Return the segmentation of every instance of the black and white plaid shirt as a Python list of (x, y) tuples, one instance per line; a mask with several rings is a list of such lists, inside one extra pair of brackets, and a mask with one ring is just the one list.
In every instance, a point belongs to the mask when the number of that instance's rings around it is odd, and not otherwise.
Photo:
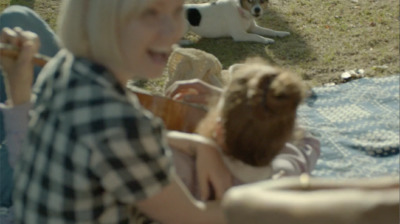
[(149, 112), (142, 109), (135, 96), (125, 91), (105, 68), (82, 58), (75, 58), (69, 53), (63, 50), (44, 69), (35, 86), (36, 98), (31, 112), (27, 142), (16, 170), (16, 182), (14, 196), (16, 223), (49, 223), (53, 224), (64, 223), (134, 223), (132, 209), (137, 202), (155, 194), (169, 183), (172, 170), (171, 154), (164, 140), (163, 126), (161, 120), (152, 116)]

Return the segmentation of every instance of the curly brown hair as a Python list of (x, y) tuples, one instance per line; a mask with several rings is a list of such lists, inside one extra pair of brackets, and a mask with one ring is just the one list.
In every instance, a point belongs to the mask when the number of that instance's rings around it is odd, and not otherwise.
[(214, 134), (218, 124), (218, 119), (223, 131), (224, 152), (229, 155), (246, 163), (253, 166), (261, 166), (268, 165), (284, 146), (287, 141), (293, 136), (295, 125), (297, 107), (304, 97), (304, 86), (300, 78), (293, 74), (287, 71), (267, 65), (259, 59), (252, 59), (243, 64), (240, 64), (231, 69), (232, 80), (227, 86), (221, 99), (223, 102), (221, 108), (214, 106), (205, 118), (200, 122), (196, 132), (206, 137), (215, 138)]

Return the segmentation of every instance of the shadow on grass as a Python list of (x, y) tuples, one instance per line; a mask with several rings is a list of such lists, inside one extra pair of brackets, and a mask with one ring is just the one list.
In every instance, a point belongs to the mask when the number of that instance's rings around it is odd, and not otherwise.
[(11, 0), (10, 3), (10, 5), (22, 5), (28, 7), (32, 9), (34, 8), (35, 0)]
[(288, 21), (272, 10), (267, 10), (262, 18), (257, 23), (261, 26), (269, 28), (274, 30), (287, 31), (291, 33), (291, 35), (283, 38), (276, 37), (272, 37), (276, 43), (267, 45), (265, 44), (250, 42), (236, 42), (231, 38), (218, 38), (214, 39), (202, 38), (196, 43), (185, 47), (190, 47), (203, 50), (216, 56), (221, 62), (225, 68), (229, 67), (231, 64), (243, 61), (248, 57), (259, 56), (274, 64), (280, 65), (283, 60), (285, 64), (295, 64), (305, 60), (315, 60), (315, 58), (310, 47), (304, 39), (293, 29), (291, 27)]

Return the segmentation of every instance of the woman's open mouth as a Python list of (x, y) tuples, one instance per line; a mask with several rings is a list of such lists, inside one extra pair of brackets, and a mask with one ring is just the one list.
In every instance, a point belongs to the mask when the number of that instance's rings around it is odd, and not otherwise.
[(158, 49), (149, 49), (148, 52), (149, 56), (152, 60), (154, 62), (157, 64), (161, 64), (164, 65), (167, 63), (169, 56), (171, 54), (171, 50), (170, 46), (167, 50), (166, 48), (164, 49), (160, 48)]

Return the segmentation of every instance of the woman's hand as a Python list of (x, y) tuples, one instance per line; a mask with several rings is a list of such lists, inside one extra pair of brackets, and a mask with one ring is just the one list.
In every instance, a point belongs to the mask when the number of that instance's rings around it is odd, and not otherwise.
[(207, 104), (212, 97), (218, 97), (222, 94), (222, 89), (212, 85), (206, 83), (198, 79), (193, 79), (191, 80), (183, 80), (174, 82), (166, 91), (165, 95), (176, 100), (184, 101), (190, 103), (203, 104)]
[(0, 35), (0, 43), (9, 44), (13, 46), (20, 51), (18, 57), (13, 59), (5, 56), (0, 56), (0, 64), (3, 70), (4, 74), (6, 92), (8, 97), (8, 103), (10, 106), (22, 104), (27, 102), (30, 100), (34, 69), (33, 58), (40, 48), (40, 42), (38, 36), (34, 33), (29, 31), (25, 31), (17, 27), (13, 29), (7, 28), (3, 29)]
[(213, 199), (221, 200), (226, 190), (232, 186), (232, 177), (230, 172), (222, 160), (221, 154), (217, 150), (216, 145), (206, 144), (198, 144), (196, 152), (196, 158), (197, 178), (198, 180), (201, 198), (202, 200)]
[(230, 172), (222, 160), (221, 154), (219, 153), (217, 144), (206, 138), (197, 134), (192, 134), (175, 131), (168, 131), (167, 136), (168, 142), (171, 148), (175, 150), (179, 150), (189, 155), (196, 157), (197, 181), (198, 180), (201, 198), (205, 200), (209, 199), (212, 195), (216, 199), (221, 199), (227, 189), (232, 186), (232, 177)]

